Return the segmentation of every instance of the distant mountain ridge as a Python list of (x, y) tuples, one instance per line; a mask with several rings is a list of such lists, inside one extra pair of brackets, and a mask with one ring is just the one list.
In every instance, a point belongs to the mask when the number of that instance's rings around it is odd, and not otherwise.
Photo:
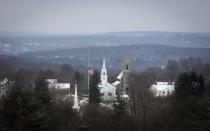
[(171, 32), (149, 31), (129, 31), (127, 32), (115, 32), (105, 33), (86, 35), (60, 35), (48, 33), (26, 32), (18, 32), (14, 33), (6, 32), (0, 32), (0, 54), (18, 55), (26, 52), (49, 51), (60, 49), (68, 49), (85, 47), (92, 46), (111, 46), (134, 45), (164, 45), (178, 47), (182, 47), (205, 48), (210, 48), (210, 33), (193, 33)]

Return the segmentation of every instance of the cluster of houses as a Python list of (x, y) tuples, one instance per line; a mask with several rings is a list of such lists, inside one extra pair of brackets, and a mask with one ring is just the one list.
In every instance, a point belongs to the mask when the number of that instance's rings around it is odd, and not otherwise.
[[(126, 98), (127, 99), (129, 98), (128, 91), (127, 93), (129, 86), (129, 77), (131, 77), (131, 62), (128, 60), (124, 62), (124, 65), (122, 70), (116, 78), (116, 81), (112, 83), (108, 82), (108, 77), (105, 58), (101, 69), (100, 79), (101, 77), (101, 83), (98, 85), (100, 89), (101, 95), (101, 99), (103, 104), (106, 103), (112, 103), (116, 101), (116, 95), (117, 93)], [(88, 102), (88, 98), (86, 97), (78, 97), (77, 88), (77, 84), (75, 81), (75, 92), (71, 94), (70, 90), (71, 86), (70, 83), (59, 83), (57, 79), (45, 79), (48, 83), (48, 88), (53, 91), (54, 95), (57, 100), (70, 100), (74, 103), (72, 108), (79, 110), (81, 106)], [(157, 82), (150, 87), (150, 91), (157, 97), (162, 96), (166, 96), (170, 95), (174, 92), (175, 86), (174, 88), (174, 83), (170, 84), (167, 82)], [(6, 93), (6, 90), (8, 86), (12, 84), (12, 82), (8, 81), (6, 78), (2, 81), (0, 81), (0, 97)]]

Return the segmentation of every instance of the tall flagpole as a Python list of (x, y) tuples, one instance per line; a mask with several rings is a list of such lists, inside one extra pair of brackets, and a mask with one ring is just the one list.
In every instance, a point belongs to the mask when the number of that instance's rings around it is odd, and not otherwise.
[(89, 65), (89, 48), (88, 50), (88, 73), (87, 71), (88, 75), (88, 96), (89, 94), (89, 86), (90, 82), (89, 84), (90, 79), (89, 68), (90, 68)]

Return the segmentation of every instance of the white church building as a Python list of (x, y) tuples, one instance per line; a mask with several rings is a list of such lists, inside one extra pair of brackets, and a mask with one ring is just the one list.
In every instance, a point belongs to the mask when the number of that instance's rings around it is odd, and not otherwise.
[(107, 70), (105, 62), (105, 58), (103, 61), (103, 66), (102, 66), (100, 78), (101, 78), (101, 83), (98, 85), (100, 89), (101, 95), (102, 102), (103, 101), (113, 101), (115, 99), (116, 95), (116, 86), (115, 86), (108, 82), (108, 77)]

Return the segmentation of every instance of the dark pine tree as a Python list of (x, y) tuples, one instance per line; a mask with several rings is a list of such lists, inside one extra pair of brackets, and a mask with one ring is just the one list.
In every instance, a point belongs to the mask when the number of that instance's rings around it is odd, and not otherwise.
[(48, 88), (48, 83), (45, 79), (45, 77), (38, 77), (35, 81), (35, 90), (39, 91), (42, 90), (47, 90)]
[(48, 83), (44, 77), (40, 77), (36, 80), (35, 81), (35, 90), (37, 97), (37, 98), (41, 103), (46, 104), (50, 103), (51, 98), (52, 100), (50, 92), (48, 89)]
[(180, 74), (176, 83), (175, 90), (175, 96), (178, 97), (183, 98), (183, 100), (187, 98), (188, 97), (197, 97), (202, 96), (203, 93), (205, 89), (205, 86), (203, 77), (201, 75), (197, 75), (193, 72), (189, 72), (191, 73), (186, 73)]
[(47, 129), (48, 121), (48, 116), (45, 112), (43, 106), (36, 98), (34, 92), (30, 89), (24, 88), (10, 87), (5, 96), (2, 97), (2, 104), (0, 108), (0, 125), (2, 124), (2, 127), (0, 126), (0, 130), (3, 131), (33, 131), (37, 130), (39, 131), (43, 131)]
[(101, 94), (100, 96), (100, 90), (98, 86), (98, 85), (100, 82), (100, 77), (98, 72), (96, 71), (94, 71), (94, 73), (90, 78), (89, 93), (89, 102), (92, 103), (96, 104), (100, 103), (101, 99), (100, 98)]
[[(175, 130), (184, 130), (183, 128), (185, 127), (186, 129), (189, 125), (189, 130), (195, 126), (188, 123), (194, 123), (194, 121), (201, 121), (200, 118), (204, 119), (203, 115), (204, 116), (206, 108), (205, 104), (205, 97), (204, 93), (205, 89), (205, 85), (203, 77), (201, 75), (197, 75), (197, 74), (193, 72), (188, 72), (190, 73), (184, 73), (180, 74), (176, 82), (174, 96), (174, 100), (172, 104), (172, 109), (174, 114), (174, 118), (176, 125), (176, 127), (179, 128)], [(198, 129), (198, 127), (201, 125), (196, 125)]]

